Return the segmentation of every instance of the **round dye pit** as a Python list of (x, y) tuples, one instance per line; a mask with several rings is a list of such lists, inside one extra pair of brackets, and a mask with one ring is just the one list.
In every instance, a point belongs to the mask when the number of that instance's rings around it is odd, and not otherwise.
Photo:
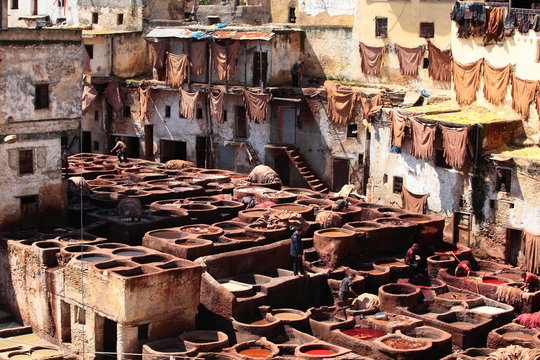
[(243, 236), (228, 236), (228, 238), (232, 240), (243, 241), (254, 241), (258, 239), (255, 237), (250, 236), (246, 235), (241, 235)]
[(384, 344), (395, 349), (404, 350), (411, 350), (421, 348), (425, 346), (427, 344), (420, 342), (403, 338), (390, 338), (382, 341)]
[(514, 340), (528, 341), (532, 341), (533, 339), (533, 335), (531, 334), (519, 331), (509, 331), (503, 334), (502, 333), (502, 338), (509, 341)]
[(264, 358), (268, 357), (272, 355), (272, 353), (270, 350), (262, 348), (250, 348), (239, 351), (239, 354), (242, 355), (254, 358)]
[(271, 322), (267, 320), (263, 319), (262, 320), (258, 320), (250, 323), (252, 325), (266, 325), (271, 324)]
[(158, 230), (160, 231), (151, 232), (150, 235), (158, 238), (169, 239), (176, 239), (180, 237), (181, 236), (181, 232), (177, 231), (163, 230)]
[(506, 284), (507, 282), (507, 281), (496, 279), (483, 279), (482, 282), (485, 283), (489, 284), (498, 285)]
[(237, 291), (243, 291), (248, 290), (252, 287), (245, 285), (237, 284), (235, 283), (228, 282), (220, 284), (228, 290), (232, 292)]
[(200, 235), (201, 234), (214, 234), (219, 232), (221, 230), (216, 228), (203, 226), (194, 226), (192, 227), (186, 227), (181, 229), (183, 232)]
[(78, 260), (86, 262), (90, 262), (93, 263), (106, 261), (110, 260), (110, 258), (105, 256), (89, 254), (85, 254), (78, 257)]
[(112, 253), (116, 254), (114, 255), (125, 256), (136, 256), (145, 255), (146, 253), (146, 252), (138, 250), (118, 250)]
[(446, 292), (448, 293), (443, 293), (436, 296), (438, 297), (449, 300), (461, 300), (459, 301), (466, 300), (470, 300), (475, 299), (479, 296), (476, 296), (469, 294), (454, 292)]
[(498, 275), (496, 275), (500, 278), (513, 282), (519, 282), (523, 281), (521, 274), (515, 273), (502, 273)]
[(337, 354), (337, 352), (332, 350), (324, 349), (312, 349), (304, 352), (302, 353), (309, 355), (323, 356), (328, 355), (333, 355)]
[(273, 206), (272, 208), (276, 210), (286, 210), (294, 212), (300, 212), (308, 210), (306, 208), (301, 206), (285, 205), (279, 205), (277, 206)]
[(32, 351), (32, 357), (39, 357), (52, 356), (62, 354), (58, 351), (53, 349), (39, 349)]
[(350, 234), (344, 232), (336, 231), (328, 231), (324, 232), (321, 232), (321, 235), (335, 237), (349, 236)]
[(497, 307), (490, 306), (484, 305), (480, 305), (482, 306), (478, 306), (470, 308), (469, 310), (474, 312), (492, 315), (495, 315), (500, 314), (505, 312), (505, 310)]
[(358, 339), (361, 340), (370, 340), (384, 336), (386, 333), (379, 331), (371, 329), (363, 328), (352, 328), (354, 329), (342, 330), (344, 334)]
[(21, 360), (32, 359), (32, 356), (25, 354), (15, 354), (17, 355), (10, 356), (9, 359), (12, 360)]
[(390, 261), (388, 262), (384, 262), (378, 263), (376, 264), (382, 267), (386, 267), (395, 266), (403, 267), (407, 266), (404, 262), (396, 261)]
[(273, 316), (281, 320), (286, 320), (284, 321), (291, 320), (299, 320), (303, 319), (303, 316), (299, 314), (291, 312), (279, 312), (281, 313), (277, 313), (273, 314)]

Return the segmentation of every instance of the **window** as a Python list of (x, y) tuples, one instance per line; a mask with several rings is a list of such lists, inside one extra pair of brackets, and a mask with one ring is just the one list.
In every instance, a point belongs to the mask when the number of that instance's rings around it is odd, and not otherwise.
[(388, 176), (389, 175), (385, 174), (383, 176), (383, 184), (386, 184), (388, 181)]
[(432, 22), (421, 22), (420, 25), (420, 37), (428, 39), (429, 38), (434, 38), (434, 23)]
[(100, 146), (98, 141), (93, 141), (93, 150), (95, 151), (99, 151)]
[(393, 193), (398, 194), (402, 193), (403, 183), (403, 179), (404, 178), (395, 176), (394, 178), (393, 176)]
[(171, 116), (171, 106), (165, 106), (165, 118), (170, 118)]
[(511, 184), (512, 170), (508, 168), (499, 168), (499, 166), (496, 170), (496, 191), (501, 192), (505, 192), (509, 193), (511, 188)]
[(95, 122), (99, 121), (99, 111), (95, 110), (97, 111), (94, 111), (94, 121), (97, 121)]
[(124, 14), (117, 14), (117, 25), (122, 25), (124, 22)]
[(35, 99), (34, 103), (35, 107), (36, 110), (43, 109), (48, 109), (49, 107), (49, 85), (48, 83), (46, 84), (36, 84), (35, 87)]
[(149, 335), (149, 325), (147, 324), (143, 324), (138, 327), (138, 340), (141, 341), (147, 339)]
[(98, 24), (99, 18), (99, 14), (97, 13), (92, 13), (92, 24)]
[(253, 76), (252, 81), (253, 79), (253, 86), (261, 86), (261, 79), (265, 85), (267, 80), (268, 64), (268, 56), (267, 52), (255, 52), (253, 55)]
[(11, 3), (11, 9), (15, 10), (19, 9), (19, 1), (17, 0), (12, 0)]
[(387, 33), (388, 31), (388, 18), (384, 17), (377, 17), (375, 20), (375, 36), (378, 37), (385, 38), (389, 35)]
[(93, 51), (94, 49), (94, 45), (90, 44), (86, 44), (85, 47), (85, 49), (88, 55), (89, 59), (93, 59), (93, 55), (94, 55)]
[(359, 154), (358, 157), (358, 166), (363, 166), (364, 164), (364, 154)]
[(74, 319), (75, 323), (79, 324), (84, 325), (86, 321), (86, 314), (85, 310), (79, 307), (75, 306), (74, 313)]
[(348, 124), (347, 127), (347, 137), (350, 138), (355, 138), (357, 137), (358, 129), (358, 125), (356, 124)]
[(203, 117), (203, 109), (201, 108), (197, 108), (196, 111), (196, 119), (202, 119)]
[(295, 11), (296, 9), (292, 7), (290, 7), (289, 10), (289, 22), (291, 23), (295, 23), (296, 21), (296, 16)]
[(235, 135), (235, 137), (240, 138), (247, 138), (247, 131), (246, 112), (246, 108), (243, 106), (237, 106), (236, 109)]
[(429, 66), (429, 59), (430, 58), (427, 57), (423, 58), (422, 68), (425, 69), (427, 69)]
[(19, 153), (19, 175), (29, 174), (33, 174), (34, 173), (33, 162), (33, 150), (20, 150)]
[(124, 106), (123, 109), (123, 116), (125, 117), (129, 117), (127, 118), (131, 117), (131, 107), (129, 106)]
[(58, 0), (58, 1), (57, 3), (59, 8), (65, 7), (63, 6), (65, 5), (64, 2), (65, 0)]
[(223, 115), (223, 121), (226, 122), (227, 120), (227, 112), (228, 111), (224, 110)]

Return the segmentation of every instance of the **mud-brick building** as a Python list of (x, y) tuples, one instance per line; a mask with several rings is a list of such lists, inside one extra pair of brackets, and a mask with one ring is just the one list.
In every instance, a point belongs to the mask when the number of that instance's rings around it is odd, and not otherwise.
[(54, 216), (62, 216), (66, 201), (61, 175), (61, 154), (62, 145), (75, 148), (78, 146), (79, 126), (81, 118), (82, 66), (82, 47), (81, 32), (77, 30), (45, 29), (40, 30), (20, 29), (0, 29), (0, 46), (3, 52), (0, 73), (0, 132), (3, 140), (0, 144), (0, 165), (3, 170), (0, 179), (0, 226), (4, 228), (25, 227), (33, 227), (40, 224), (53, 224)]

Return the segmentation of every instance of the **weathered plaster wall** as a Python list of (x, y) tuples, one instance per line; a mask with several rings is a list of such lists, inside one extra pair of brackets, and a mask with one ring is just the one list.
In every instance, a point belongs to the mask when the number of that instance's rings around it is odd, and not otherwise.
[[(431, 40), (438, 48), (445, 49), (450, 48), (451, 36), (449, 14), (453, 5), (453, 1), (442, 0), (436, 1), (413, 0), (409, 1), (383, 1), (357, 0), (357, 9), (355, 17), (353, 39), (355, 46), (350, 48), (356, 60), (354, 65), (357, 70), (355, 79), (366, 82), (391, 83), (420, 87), (449, 89), (449, 84), (442, 82), (433, 82), (428, 76), (427, 69), (421, 69), (417, 78), (401, 76), (394, 44), (398, 44), (407, 47), (414, 47), (427, 44), (425, 39), (420, 37), (420, 22), (435, 22), (435, 37)], [(358, 46), (359, 41), (371, 46), (387, 46), (387, 55), (384, 67), (381, 71), (381, 77), (366, 76), (361, 73), (361, 64)], [(375, 17), (388, 17), (388, 38), (375, 38)]]
[(303, 59), (303, 54), (305, 46), (304, 32), (289, 32), (277, 32), (273, 40), (271, 41), (272, 49), (269, 55), (269, 86), (291, 85), (291, 79), (290, 68), (298, 61)]
[[(454, 59), (463, 64), (471, 63), (483, 58), (488, 61), (491, 65), (498, 67), (502, 67), (512, 63), (514, 74), (519, 78), (526, 80), (540, 80), (540, 62), (538, 62), (538, 43), (540, 40), (540, 35), (534, 31), (530, 31), (526, 34), (522, 34), (516, 31), (511, 37), (505, 37), (501, 43), (497, 44), (484, 46), (482, 38), (459, 39), (456, 35), (457, 29), (455, 22), (452, 22), (452, 50)], [(540, 125), (539, 116), (534, 101), (531, 105), (529, 119), (523, 123), (527, 136), (538, 144), (540, 141), (539, 137)], [(483, 92), (483, 80), (481, 76), (481, 81), (477, 95), (477, 103), (492, 108), (494, 107), (484, 99)], [(504, 106), (507, 110), (511, 110), (511, 86), (508, 86), (507, 96)]]
[(156, 20), (180, 20), (184, 19), (184, 12), (191, 12), (193, 5), (194, 0), (145, 0), (143, 7), (143, 16), (145, 19)]
[(355, 0), (342, 0), (338, 1), (324, 0), (298, 0), (298, 4), (296, 12), (297, 20), (297, 24), (328, 25), (339, 25), (352, 26), (354, 23), (354, 16), (356, 12), (356, 7)]
[(91, 76), (96, 76), (101, 77), (110, 76), (111, 72), (111, 65), (110, 38), (105, 36), (101, 37), (84, 37), (84, 45), (93, 45), (93, 57), (90, 61)]
[(270, 23), (270, 17), (269, 0), (263, 0), (261, 6), (256, 5), (250, 6), (238, 6), (235, 12), (232, 6), (214, 5), (199, 5), (196, 11), (196, 18), (199, 24), (209, 25), (210, 23), (208, 16), (219, 16), (219, 22), (231, 24), (242, 24), (255, 25), (255, 21), (260, 21), (261, 24)]
[[(79, 2), (79, 21), (81, 25), (91, 26), (95, 29), (128, 30), (133, 31), (142, 30), (142, 17), (143, 9), (142, 0), (135, 0), (131, 1), (127, 0), (84, 0)], [(97, 25), (92, 23), (92, 13), (99, 13)], [(123, 23), (119, 24), (117, 21), (119, 14), (123, 14)]]
[(113, 74), (120, 77), (132, 77), (146, 73), (148, 69), (146, 43), (141, 32), (133, 32), (135, 33), (118, 34), (113, 36), (112, 40), (113, 48)]
[(271, 21), (274, 23), (289, 23), (289, 9), (292, 8), (298, 9), (298, 0), (271, 0)]
[[(108, 139), (106, 131), (106, 104), (105, 100), (102, 96), (98, 95), (93, 103), (88, 108), (82, 119), (82, 129), (85, 131), (90, 131), (92, 140), (92, 151), (99, 153), (108, 153), (107, 143)], [(94, 142), (98, 142), (99, 148), (94, 148)]]
[[(37, 3), (38, 5), (37, 14), (42, 15), (49, 15), (53, 24), (56, 24), (58, 18), (65, 18), (68, 25), (78, 25), (79, 18), (78, 17), (78, 11), (77, 0), (65, 0), (66, 7), (58, 7), (58, 1), (52, 0), (41, 0)], [(34, 1), (19, 1), (19, 9), (11, 9), (11, 0), (9, 0), (8, 13), (9, 18), (8, 21), (9, 27), (28, 27), (24, 20), (17, 19), (21, 16), (32, 16), (34, 11)]]

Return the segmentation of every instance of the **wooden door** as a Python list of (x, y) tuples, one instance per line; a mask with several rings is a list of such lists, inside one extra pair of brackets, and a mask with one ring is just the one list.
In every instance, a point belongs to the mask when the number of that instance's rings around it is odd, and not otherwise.
[(333, 162), (332, 185), (333, 191), (338, 191), (345, 185), (349, 183), (349, 171), (350, 173), (349, 164), (349, 160), (345, 159), (333, 158)]
[(296, 109), (292, 107), (280, 107), (280, 110), (279, 139), (281, 143), (294, 145), (296, 142)]
[(454, 242), (465, 246), (469, 246), (470, 238), (471, 227), (472, 223), (471, 222), (471, 213), (457, 212), (454, 215)]

